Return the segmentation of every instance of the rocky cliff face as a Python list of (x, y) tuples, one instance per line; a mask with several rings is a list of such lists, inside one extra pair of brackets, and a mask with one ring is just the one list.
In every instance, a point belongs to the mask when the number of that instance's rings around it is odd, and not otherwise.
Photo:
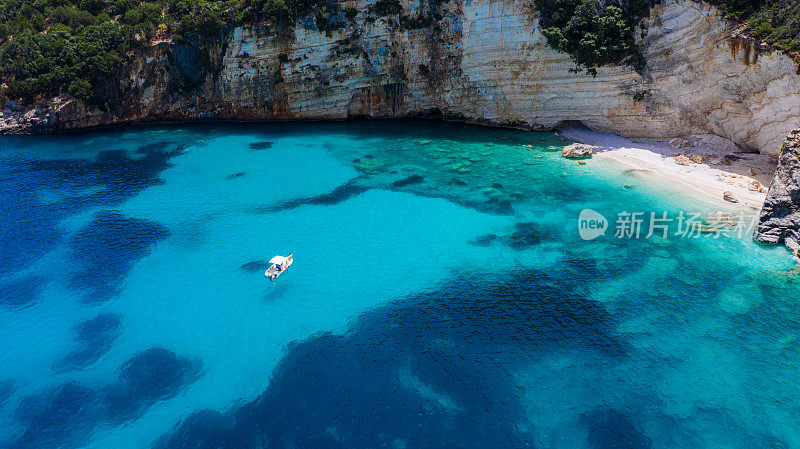
[(761, 212), (760, 220), (755, 240), (765, 244), (775, 244), (784, 243), (794, 254), (795, 258), (800, 258), (800, 129), (793, 130), (783, 145), (777, 171)]
[[(792, 61), (782, 53), (769, 51), (742, 37), (711, 5), (690, 0), (674, 0), (653, 9), (639, 44), (648, 64), (643, 76), (627, 66), (600, 67), (597, 77), (569, 72), (575, 66), (568, 55), (552, 50), (539, 30), (537, 13), (531, 0), (453, 0), (436, 3), (438, 22), (415, 30), (401, 24), (397, 16), (375, 17), (367, 11), (371, 2), (349, 0), (342, 4), (360, 10), (350, 27), (327, 34), (319, 32), (313, 20), (282, 33), (262, 26), (234, 29), (226, 41), (177, 45), (167, 42), (154, 45), (137, 57), (130, 72), (130, 90), (110, 112), (89, 108), (76, 101), (60, 97), (34, 110), (6, 109), (0, 122), (6, 131), (69, 129), (131, 121), (182, 119), (343, 119), (351, 117), (439, 116), (487, 124), (545, 129), (576, 119), (595, 129), (617, 133), (627, 137), (708, 139), (715, 145), (733, 146), (775, 154), (800, 115), (800, 78)], [(403, 0), (406, 14), (428, 14), (429, 3)]]

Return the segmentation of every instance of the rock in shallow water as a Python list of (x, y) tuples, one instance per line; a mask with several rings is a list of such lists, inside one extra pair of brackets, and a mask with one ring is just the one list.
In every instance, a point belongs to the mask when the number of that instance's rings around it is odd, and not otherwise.
[(579, 159), (586, 158), (590, 158), (595, 150), (596, 147), (589, 145), (577, 143), (566, 146), (562, 149), (562, 153), (563, 157)]

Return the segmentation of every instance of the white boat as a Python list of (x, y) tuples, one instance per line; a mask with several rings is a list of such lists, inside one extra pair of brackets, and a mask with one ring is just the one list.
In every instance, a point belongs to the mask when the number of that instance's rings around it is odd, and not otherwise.
[(269, 263), (273, 264), (266, 270), (264, 276), (271, 280), (274, 280), (284, 272), (285, 272), (288, 267), (292, 265), (293, 261), (293, 255), (291, 254), (288, 256), (276, 256), (269, 260)]

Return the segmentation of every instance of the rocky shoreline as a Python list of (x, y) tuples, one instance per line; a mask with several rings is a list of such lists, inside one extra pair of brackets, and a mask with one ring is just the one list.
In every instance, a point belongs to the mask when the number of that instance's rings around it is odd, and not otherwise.
[(800, 128), (791, 132), (782, 147), (778, 167), (773, 181), (763, 206), (755, 239), (760, 243), (773, 245), (784, 243), (793, 254), (796, 259), (800, 260)]

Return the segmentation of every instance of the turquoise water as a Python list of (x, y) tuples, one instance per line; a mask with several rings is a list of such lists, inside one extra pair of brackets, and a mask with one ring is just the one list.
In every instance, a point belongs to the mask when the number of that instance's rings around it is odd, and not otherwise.
[[(715, 212), (719, 207), (686, 198), (666, 186), (596, 158), (581, 166), (559, 156), (565, 141), (554, 133), (530, 133), (437, 123), (358, 123), (153, 127), (42, 137), (2, 137), (0, 147), (0, 446), (16, 448), (267, 447), (428, 448), (494, 447), (581, 448), (800, 448), (796, 400), (800, 395), (800, 314), (796, 305), (800, 280), (784, 250), (762, 248), (738, 236), (614, 238), (614, 221), (619, 212)], [(586, 208), (610, 219), (607, 235), (585, 242), (578, 234), (578, 215)], [(296, 263), (273, 284), (264, 279), (265, 259), (292, 252)]]

